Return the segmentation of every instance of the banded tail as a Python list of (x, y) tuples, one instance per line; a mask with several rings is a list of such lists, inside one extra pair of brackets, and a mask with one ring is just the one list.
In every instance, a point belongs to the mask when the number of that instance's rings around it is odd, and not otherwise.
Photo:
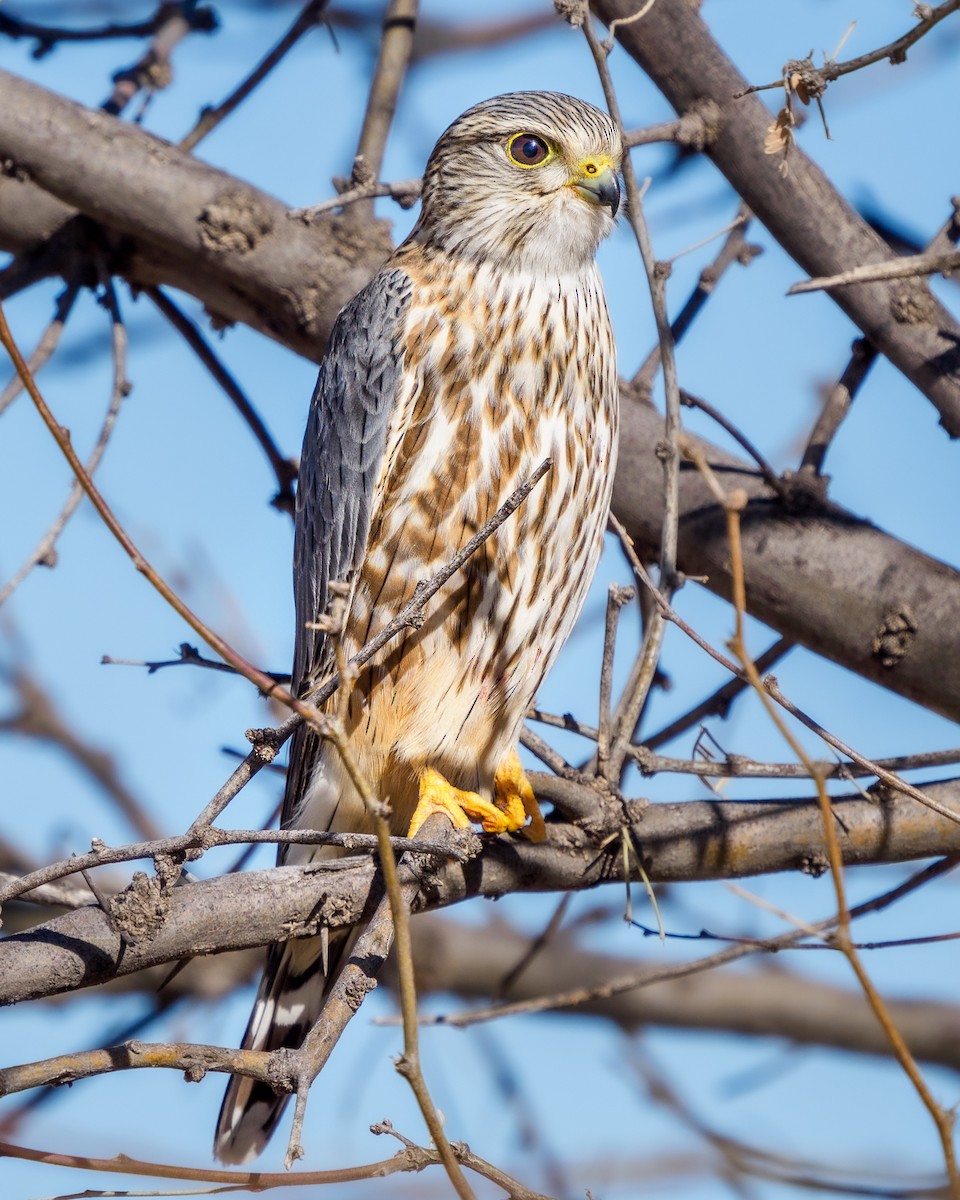
[[(355, 940), (354, 930), (330, 935), (327, 974), (323, 972), (320, 938), (313, 938), (272, 945), (270, 949), (257, 997), (242, 1043), (244, 1049), (271, 1051), (282, 1048), (299, 1049), (320, 1014), (327, 993)], [(214, 1141), (214, 1155), (225, 1164), (239, 1165), (249, 1162), (263, 1151), (283, 1113), (291, 1095), (275, 1092), (268, 1084), (235, 1074), (229, 1081), (219, 1114)]]

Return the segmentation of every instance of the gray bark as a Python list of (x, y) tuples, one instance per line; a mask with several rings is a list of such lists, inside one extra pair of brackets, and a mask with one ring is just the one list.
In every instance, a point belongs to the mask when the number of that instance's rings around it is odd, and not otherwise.
[[(376, 869), (370, 858), (311, 868), (286, 867), (234, 874), (161, 892), (158, 881), (141, 876), (106, 912), (91, 905), (5, 939), (0, 955), (0, 1006), (100, 984), (139, 970), (191, 956), (244, 948), (315, 933), (320, 922), (333, 928), (355, 922), (363, 910)], [(627, 806), (648, 878), (654, 883), (742, 877), (772, 871), (799, 870), (820, 874), (825, 868), (818, 804), (800, 800), (760, 804), (713, 801)], [(605, 835), (618, 829), (622, 811), (620, 804), (612, 807), (606, 825), (591, 832), (563, 822), (550, 825), (551, 837), (543, 844), (504, 838), (487, 840), (483, 853), (464, 864), (449, 862), (428, 873), (427, 893), (416, 908), (439, 908), (476, 896), (497, 897), (510, 893), (585, 890), (623, 877), (619, 838), (600, 851)], [(857, 795), (833, 801), (842, 851), (847, 864), (895, 862), (960, 852), (960, 826), (902, 795), (870, 801)], [(927, 785), (927, 793), (960, 814), (960, 780)], [(531, 780), (546, 800), (578, 785), (539, 774)], [(597, 793), (586, 790), (598, 815), (604, 807)]]
[[(954, 720), (960, 720), (960, 572), (893, 537), (836, 505), (801, 499), (795, 510), (789, 512), (753, 466), (701, 441), (725, 489), (743, 488), (750, 498), (741, 523), (748, 611), (782, 634), (870, 680)], [(655, 449), (663, 437), (663, 418), (651, 407), (625, 396), (621, 438), (621, 461), (615, 483), (613, 507), (643, 554), (654, 559), (659, 543), (664, 507), (661, 467)], [(729, 545), (725, 515), (697, 469), (681, 469), (678, 566), (688, 575), (707, 576), (707, 588), (729, 599), (731, 585)]]
[[(242, 321), (310, 358), (320, 359), (332, 323), (345, 301), (365, 284), (391, 251), (386, 224), (333, 216), (307, 227), (280, 200), (200, 161), (163, 140), (97, 110), (89, 109), (3, 71), (0, 76), (0, 211), (0, 248), (41, 257), (39, 269), (29, 260), (6, 277), (7, 292), (33, 269), (47, 274), (68, 271), (100, 250), (112, 269), (135, 285), (168, 284), (184, 289), (202, 301), (218, 324)], [(77, 212), (97, 223), (97, 229), (72, 219)], [(55, 232), (59, 235), (52, 253), (43, 243)]]

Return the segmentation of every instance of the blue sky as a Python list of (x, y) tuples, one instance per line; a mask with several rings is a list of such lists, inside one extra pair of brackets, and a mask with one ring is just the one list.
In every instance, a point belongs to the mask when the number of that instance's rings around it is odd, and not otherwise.
[[(204, 617), (252, 660), (282, 671), (291, 658), (290, 520), (267, 506), (274, 482), (257, 447), (209, 378), (149, 305), (119, 292), (130, 335), (129, 377), (134, 385), (98, 477), (102, 489), (147, 556)], [(56, 571), (37, 570), (0, 614), (0, 663), (33, 671), (80, 733), (113, 755), (124, 778), (165, 831), (182, 831), (232, 768), (222, 748), (242, 749), (244, 729), (272, 718), (246, 684), (186, 669), (157, 673), (99, 665), (101, 657), (163, 659), (191, 634), (132, 570), (86, 506), (62, 538)], [(643, 1043), (697, 1112), (722, 1130), (768, 1147), (833, 1162), (935, 1172), (939, 1160), (931, 1124), (902, 1076), (882, 1062), (705, 1034), (651, 1031)], [(855, 329), (825, 296), (784, 297), (801, 273), (761, 229), (750, 232), (766, 252), (747, 269), (733, 269), (677, 353), (681, 382), (745, 429), (777, 468), (792, 464), (816, 411), (817, 389), (843, 369)], [(832, 141), (813, 115), (798, 138), (852, 203), (870, 205), (923, 241), (941, 225), (957, 187), (954, 85), (959, 16), (894, 69), (883, 63), (834, 85), (826, 99)], [(516, 1019), (486, 1029), (520, 1075), (549, 1150), (572, 1167), (570, 1195), (636, 1195), (575, 1167), (602, 1159), (641, 1158), (692, 1144), (674, 1120), (644, 1095), (617, 1034), (598, 1022), (549, 1017)], [(361, 119), (373, 48), (351, 34), (315, 32), (197, 154), (299, 206), (329, 197), (331, 175), (348, 173)], [(933, 555), (958, 564), (959, 453), (937, 426), (935, 410), (893, 368), (878, 364), (829, 455), (834, 499)], [(146, 1071), (80, 1083), (22, 1127), (21, 1141), (49, 1149), (207, 1164), (221, 1082), (187, 1086), (174, 1072)], [(415, 177), (438, 133), (470, 103), (505, 90), (549, 88), (601, 100), (592, 60), (579, 34), (562, 26), (511, 46), (428, 61), (410, 74), (383, 169), (386, 179)], [(369, 1023), (392, 1005), (376, 994), (348, 1033), (310, 1099), (307, 1139), (310, 1166), (350, 1165), (391, 1152), (365, 1129), (386, 1116), (412, 1138), (426, 1136), (390, 1059), (401, 1047), (397, 1030)], [(858, 20), (843, 56), (860, 54), (904, 32), (913, 18), (908, 0), (708, 0), (703, 11), (720, 43), (753, 82), (774, 80), (784, 59), (835, 48), (851, 20)], [(104, 840), (128, 840), (131, 832), (94, 788), (50, 749), (0, 737), (0, 834), (44, 861)], [(799, 650), (776, 669), (785, 692), (845, 740), (875, 757), (956, 745), (954, 726)], [(425, 1071), (452, 1134), (534, 1186), (545, 1186), (495, 1085), (482, 1035), (445, 1029), (424, 1036)], [(263, 10), (227, 0), (219, 35), (189, 38), (175, 53), (176, 83), (153, 101), (144, 124), (162, 137), (181, 137), (203, 104), (219, 101), (293, 18), (289, 4)], [(21, 400), (4, 416), (0, 450), (0, 581), (12, 574), (64, 501), (69, 474), (31, 408)], [(645, 203), (658, 256), (671, 257), (727, 224), (737, 202), (710, 164), (696, 163), (668, 182), (665, 149), (635, 151), (637, 172), (654, 177)], [(89, 295), (81, 298), (56, 361), (40, 378), (46, 396), (81, 448), (91, 446), (110, 391), (106, 316)], [(213, 340), (287, 454), (297, 454), (316, 367), (241, 327)], [(0, 1058), (5, 1064), (83, 1047), (105, 1036), (103, 1003), (89, 996), (61, 1007), (6, 1012), (0, 1024)], [(108, 94), (111, 73), (138, 57), (134, 42), (61, 49), (37, 64), (20, 44), (0, 42), (0, 65), (94, 106)], [(543, 708), (594, 717), (598, 633), (607, 582), (626, 576), (617, 552), (607, 554), (580, 626), (540, 695)], [(654, 327), (630, 228), (621, 224), (600, 253), (625, 375), (651, 348)], [(873, 955), (867, 965), (886, 993), (956, 999), (957, 951), (951, 943)], [(753, 933), (781, 926), (716, 884), (670, 890), (662, 900), (669, 928)], [(723, 682), (719, 668), (670, 630), (662, 663), (674, 684), (650, 718), (658, 726)], [(959, 885), (949, 881), (862, 928), (864, 939), (948, 931)], [(173, 1016), (148, 1037), (234, 1043), (243, 1029), (250, 993)], [(749, 699), (713, 730), (726, 749), (779, 760), (789, 755)], [(628, 125), (647, 125), (672, 115), (658, 93), (619, 49), (610, 60)], [(3, 1169), (8, 1196), (39, 1196), (122, 1183), (9, 1161)], [(830, 914), (829, 883), (791, 877), (753, 880), (751, 890), (808, 920)], [(613, 920), (584, 935), (589, 947), (658, 962), (688, 953), (674, 942), (661, 947)], [(716, 645), (731, 634), (730, 609), (691, 585), (678, 598), (682, 613)], [(6, 311), (22, 346), (29, 347), (52, 310), (52, 284), (17, 299)], [(277, 778), (262, 776), (228, 810), (238, 827), (260, 824), (277, 799)], [(714, 247), (678, 259), (668, 294), (676, 312)], [(495, 914), (537, 932), (551, 909), (550, 900), (504, 902)], [(851, 903), (883, 889), (910, 871), (905, 867), (850, 874)], [(655, 799), (704, 797), (686, 778), (636, 782), (635, 792)], [(782, 965), (848, 985), (845, 965), (825, 953)], [(931, 1070), (928, 1077), (945, 1105), (960, 1100), (956, 1076)], [(484, 19), (548, 6), (487, 0)], [(730, 797), (806, 793), (805, 788), (729, 787)], [(682, 1192), (693, 1200), (711, 1200), (725, 1189), (697, 1178)], [(398, 241), (415, 217), (381, 201)], [(574, 912), (621, 901), (611, 893), (577, 898)], [(724, 434), (694, 413), (687, 426), (724, 445)], [(382, 1185), (381, 1195), (418, 1195), (421, 1180)], [(758, 653), (773, 636), (753, 623), (749, 643)], [(762, 1082), (732, 1093), (730, 1082), (754, 1070)], [(450, 17), (461, 8), (425, 2), (424, 14)], [(474, 924), (490, 915), (480, 904), (455, 915)], [(10, 11), (42, 17), (45, 4), (8, 4)], [(645, 1196), (676, 1195), (669, 1185), (649, 1180)], [(282, 1157), (282, 1136), (262, 1162), (272, 1170)], [(213, 873), (233, 858), (228, 851), (198, 868)], [(943, 299), (956, 310), (956, 286), (938, 284)], [(143, 1003), (131, 998), (122, 1012), (133, 1020)], [(625, 674), (631, 639), (625, 635), (619, 664)], [(754, 1196), (781, 1195), (772, 1185), (757, 1184)], [(690, 753), (692, 734), (669, 752)], [(199, 305), (177, 298), (198, 321)]]

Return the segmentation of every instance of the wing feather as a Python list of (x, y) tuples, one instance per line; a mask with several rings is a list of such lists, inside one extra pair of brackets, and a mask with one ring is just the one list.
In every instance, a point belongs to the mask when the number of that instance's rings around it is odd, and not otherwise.
[[(306, 627), (329, 608), (331, 582), (342, 581), (351, 586), (366, 555), (375, 494), (395, 405), (403, 364), (402, 331), (412, 285), (406, 272), (396, 268), (382, 271), (339, 313), (315, 388), (304, 439), (298, 488), (294, 561), (296, 628), (292, 684), (298, 696), (307, 697), (334, 669), (332, 646), (325, 634)], [(293, 734), (281, 824), (293, 824), (316, 763), (320, 740), (302, 725)]]

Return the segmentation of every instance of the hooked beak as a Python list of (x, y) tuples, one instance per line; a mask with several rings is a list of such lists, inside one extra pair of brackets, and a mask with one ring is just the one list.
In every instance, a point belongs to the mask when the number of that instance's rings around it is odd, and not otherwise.
[(611, 217), (615, 217), (619, 207), (621, 194), (618, 176), (613, 164), (588, 161), (584, 163), (576, 178), (571, 180), (570, 186), (586, 201), (609, 208)]

